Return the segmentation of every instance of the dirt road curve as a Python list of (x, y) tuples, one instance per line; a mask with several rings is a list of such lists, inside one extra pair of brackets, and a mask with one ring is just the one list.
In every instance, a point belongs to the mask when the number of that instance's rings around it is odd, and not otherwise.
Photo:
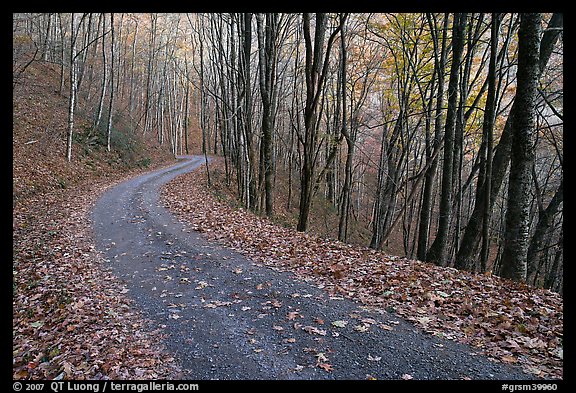
[(166, 335), (166, 346), (186, 371), (185, 379), (397, 379), (530, 379), (520, 369), (490, 361), (469, 347), (424, 334), (393, 314), (376, 314), (365, 311), (355, 302), (329, 296), (311, 283), (297, 281), (292, 275), (257, 266), (239, 254), (204, 239), (201, 235), (175, 219), (159, 202), (159, 190), (162, 185), (176, 176), (195, 169), (204, 163), (201, 156), (184, 157), (177, 165), (131, 179), (107, 191), (96, 204), (93, 211), (93, 223), (97, 247), (110, 262), (114, 273), (126, 283), (130, 295), (144, 312)]

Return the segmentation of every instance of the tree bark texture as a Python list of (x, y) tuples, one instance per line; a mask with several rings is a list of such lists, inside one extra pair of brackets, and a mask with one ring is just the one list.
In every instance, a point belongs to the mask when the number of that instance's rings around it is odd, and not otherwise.
[(456, 122), (458, 98), (460, 66), (464, 44), (464, 36), (467, 17), (465, 13), (457, 13), (454, 17), (452, 42), (453, 52), (448, 91), (448, 106), (445, 127), (441, 195), (440, 204), (439, 208), (440, 214), (438, 229), (436, 237), (427, 254), (427, 261), (435, 263), (442, 266), (446, 265), (448, 256), (447, 253), (450, 222), (452, 215), (453, 164), (454, 150), (454, 139)]
[(517, 281), (525, 281), (527, 272), (527, 257), (529, 238), (529, 216), (530, 212), (529, 199), (531, 184), (531, 170), (534, 157), (535, 117), (535, 106), (538, 90), (540, 35), (541, 29), (540, 25), (541, 15), (537, 13), (524, 13), (520, 17), (518, 60), (516, 101), (517, 107), (513, 122), (508, 198), (508, 205), (506, 213), (504, 247), (503, 251), (501, 276)]

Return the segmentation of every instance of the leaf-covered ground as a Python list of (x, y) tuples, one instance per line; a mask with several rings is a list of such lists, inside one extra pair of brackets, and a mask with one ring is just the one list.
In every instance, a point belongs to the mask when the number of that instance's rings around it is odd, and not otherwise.
[(78, 111), (73, 161), (69, 163), (65, 160), (66, 138), (67, 97), (58, 93), (59, 69), (53, 64), (35, 61), (22, 75), (13, 91), (13, 193), (13, 312), (12, 316), (13, 338), (13, 379), (117, 379), (170, 378), (179, 372), (172, 359), (163, 349), (160, 338), (140, 315), (133, 311), (121, 285), (105, 266), (93, 246), (89, 211), (97, 197), (105, 188), (129, 173), (133, 175), (142, 170), (129, 169), (141, 155), (148, 157), (147, 164), (159, 165), (172, 159), (163, 149), (149, 146), (135, 154), (131, 163), (118, 150), (108, 154), (101, 146), (87, 144), (85, 138), (87, 119)]
[(178, 369), (170, 355), (163, 351), (161, 338), (131, 306), (119, 281), (108, 270), (92, 244), (90, 230), (89, 209), (104, 186), (87, 187), (86, 192), (63, 192), (27, 198), (26, 203), (19, 203), (14, 211), (13, 228), (13, 379), (121, 379), (178, 378)]
[(207, 188), (205, 171), (198, 170), (174, 179), (165, 186), (162, 192), (164, 203), (182, 219), (191, 222), (195, 229), (247, 255), (257, 263), (282, 271), (290, 271), (305, 280), (312, 281), (332, 295), (353, 298), (368, 306), (396, 313), (431, 334), (470, 344), (495, 360), (520, 365), (525, 371), (542, 378), (563, 378), (563, 300), (558, 294), (521, 285), (494, 276), (474, 274), (389, 255), (366, 248), (348, 245), (337, 241), (320, 238), (279, 226), (240, 208), (233, 208)]

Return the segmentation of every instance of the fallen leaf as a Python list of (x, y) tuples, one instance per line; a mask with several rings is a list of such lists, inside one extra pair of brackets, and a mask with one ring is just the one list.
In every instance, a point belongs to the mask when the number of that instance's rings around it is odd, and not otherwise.
[(317, 357), (317, 361), (320, 362), (324, 362), (328, 361), (328, 359), (323, 352), (320, 352), (316, 354), (315, 357)]
[(203, 281), (199, 281), (198, 284), (199, 285), (195, 287), (196, 290), (200, 290), (205, 288), (209, 286), (209, 284), (207, 282)]
[(320, 369), (321, 368), (327, 372), (329, 372), (333, 371), (333, 366), (327, 363), (320, 363), (317, 365)]
[(290, 311), (287, 315), (287, 319), (289, 320), (293, 320), (297, 317), (303, 318), (303, 316), (297, 312), (295, 311), (291, 312)]
[(437, 290), (436, 293), (442, 297), (445, 298), (450, 297), (450, 294), (447, 293), (442, 291)]
[(311, 326), (305, 326), (301, 329), (311, 334), (316, 334), (324, 336), (326, 335), (326, 330), (315, 328), (317, 327)]
[(362, 318), (364, 319), (360, 319), (360, 320), (362, 323), (370, 325), (378, 323), (376, 322), (377, 321), (371, 318)]
[(509, 363), (516, 363), (518, 362), (518, 358), (509, 355), (505, 355), (499, 358), (504, 362)]
[(336, 327), (343, 328), (345, 328), (348, 323), (348, 321), (342, 320), (336, 320), (338, 321), (333, 321), (331, 324)]

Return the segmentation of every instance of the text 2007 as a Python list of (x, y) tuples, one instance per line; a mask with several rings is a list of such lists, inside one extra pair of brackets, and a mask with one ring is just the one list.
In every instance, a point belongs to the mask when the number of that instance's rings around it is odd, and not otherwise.
[(36, 384), (25, 384), (25, 390), (28, 391), (39, 391), (43, 390), (44, 386), (44, 384), (42, 383), (38, 383)]

